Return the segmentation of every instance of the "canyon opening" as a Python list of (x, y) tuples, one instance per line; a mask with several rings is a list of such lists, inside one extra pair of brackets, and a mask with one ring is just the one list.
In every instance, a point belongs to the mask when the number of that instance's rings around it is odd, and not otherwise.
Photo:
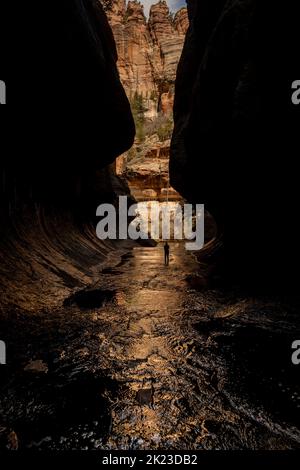
[(126, 180), (132, 195), (136, 201), (179, 202), (183, 203), (183, 197), (170, 185), (169, 172), (169, 163), (171, 139), (174, 127), (173, 114), (176, 74), (189, 24), (187, 9), (184, 1), (171, 2), (176, 11), (171, 11), (166, 1), (152, 2), (145, 2), (121, 0), (117, 2), (104, 1), (104, 8), (111, 26), (115, 38), (118, 57), (117, 65), (121, 80), (129, 100), (135, 124), (136, 134), (134, 143), (130, 150), (117, 158), (114, 167), (116, 174)]
[[(13, 25), (7, 33), (1, 28), (0, 44), (8, 44), (12, 50), (0, 57), (10, 105), (19, 104), (19, 112), (12, 118), (7, 114), (1, 122), (3, 145), (0, 174), (0, 450), (21, 450), (22, 459), (29, 449), (62, 454), (70, 449), (103, 456), (105, 464), (130, 460), (126, 452), (146, 450), (150, 462), (174, 461), (201, 462), (201, 451), (288, 450), (300, 447), (299, 349), (294, 348), (300, 337), (298, 268), (300, 259), (299, 234), (297, 223), (299, 182), (294, 147), (298, 142), (299, 124), (299, 33), (297, 12), (282, 4), (278, 9), (274, 2), (249, 0), (143, 0), (66, 0), (34, 6), (25, 2), (9, 15), (0, 4), (0, 18)], [(289, 24), (288, 34), (283, 34), (282, 23)]]

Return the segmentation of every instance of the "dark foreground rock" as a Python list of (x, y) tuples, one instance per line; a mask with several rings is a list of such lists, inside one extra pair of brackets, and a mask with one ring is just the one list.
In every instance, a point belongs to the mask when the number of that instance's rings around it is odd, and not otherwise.
[(262, 286), (297, 285), (298, 281), (292, 274), (292, 267), (299, 264), (299, 234), (296, 221), (298, 176), (294, 158), (299, 126), (299, 109), (291, 104), (291, 87), (300, 70), (298, 47), (300, 34), (298, 24), (299, 6), (277, 5), (270, 1), (234, 0), (202, 1), (188, 0), (190, 24), (182, 57), (179, 66), (176, 87), (175, 114), (175, 129), (172, 142), (170, 168), (172, 186), (190, 200), (206, 204), (206, 208), (215, 216), (222, 234), (225, 248), (223, 252), (226, 277), (230, 275), (248, 284), (258, 284)]
[(137, 247), (115, 267), (100, 273), (92, 292), (114, 291), (114, 297), (102, 304), (60, 305), (47, 311), (37, 310), (32, 314), (11, 311), (7, 317), (0, 317), (0, 330), (8, 345), (8, 366), (2, 366), (0, 380), (0, 406), (1, 424), (17, 434), (19, 449), (67, 450), (94, 449), (235, 450), (261, 450), (300, 449), (299, 417), (300, 393), (297, 367), (291, 361), (291, 343), (300, 336), (299, 302), (263, 296), (250, 297), (240, 291), (219, 289), (201, 289), (193, 282), (199, 268), (192, 254), (185, 251), (182, 244), (171, 243), (170, 266), (164, 267), (162, 243), (154, 248)]
[[(10, 54), (1, 56), (1, 64), (6, 75), (0, 78), (6, 80), (8, 97), (12, 105), (17, 102), (20, 110), (14, 116), (13, 123), (8, 117), (2, 124), (3, 145), (7, 144), (6, 151), (2, 153), (0, 168), (0, 208), (1, 308), (5, 311), (16, 308), (34, 311), (37, 307), (50, 308), (70, 295), (75, 288), (82, 289), (89, 285), (106, 259), (118, 258), (115, 244), (98, 240), (95, 232), (96, 208), (103, 202), (114, 203), (118, 195), (129, 193), (127, 186), (115, 176), (112, 164), (119, 155), (131, 147), (134, 137), (134, 125), (129, 103), (120, 81), (116, 65), (117, 55), (113, 35), (100, 2), (92, 0), (66, 0), (59, 5), (51, 4), (40, 6), (22, 5), (18, 7), (18, 14), (12, 9), (1, 4), (1, 18), (11, 21), (12, 29), (0, 28)], [(29, 102), (31, 110), (30, 116), (26, 107)]]

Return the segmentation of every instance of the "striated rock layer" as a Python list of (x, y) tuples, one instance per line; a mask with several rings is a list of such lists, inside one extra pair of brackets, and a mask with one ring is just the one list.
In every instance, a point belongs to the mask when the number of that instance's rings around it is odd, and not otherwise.
[(148, 22), (145, 17), (143, 5), (137, 1), (129, 1), (127, 5), (125, 0), (101, 0), (112, 28), (116, 42), (118, 54), (118, 66), (120, 77), (128, 96), (133, 97), (135, 93), (142, 94), (149, 117), (154, 117), (158, 108), (162, 94), (170, 92), (175, 81), (177, 65), (181, 54), (185, 35), (188, 25), (187, 9), (182, 9), (172, 18), (168, 7), (165, 1), (160, 1), (151, 7)]
[[(0, 284), (1, 292), (0, 313), (7, 315), (18, 310), (35, 312), (41, 309), (50, 309), (62, 303), (72, 290), (82, 288), (94, 282), (99, 271), (99, 266), (109, 259), (113, 264), (120, 254), (115, 244), (98, 240), (94, 224), (97, 205), (103, 202), (113, 202), (118, 194), (127, 194), (127, 190), (114, 175), (111, 167), (107, 166), (119, 155), (131, 147), (134, 139), (134, 125), (128, 100), (119, 79), (116, 64), (116, 50), (112, 33), (100, 3), (93, 0), (65, 0), (58, 16), (56, 9), (49, 6), (47, 19), (43, 23), (43, 33), (38, 23), (24, 21), (24, 25), (30, 24), (33, 37), (41, 32), (40, 42), (44, 56), (37, 46), (29, 48), (25, 57), (30, 67), (23, 67), (23, 53), (31, 39), (28, 34), (16, 44), (9, 39), (15, 54), (12, 60), (19, 60), (19, 81), (28, 85), (28, 95), (20, 96), (20, 104), (26, 102), (25, 111), (21, 105), (12, 125), (8, 118), (3, 125), (3, 139), (8, 141), (2, 156), (0, 171), (0, 251), (1, 255)], [(45, 101), (56, 103), (59, 99), (59, 110), (52, 121), (40, 105)], [(12, 81), (9, 88), (13, 99), (19, 90)], [(30, 19), (33, 12), (27, 4), (26, 9)], [(32, 109), (32, 115), (27, 115), (28, 101)], [(55, 74), (59, 74), (62, 80), (53, 80)], [(86, 108), (77, 105), (88, 104)]]
[(136, 201), (153, 200), (157, 200), (161, 202), (170, 201), (182, 201), (181, 196), (169, 186), (169, 179), (168, 168), (169, 162), (170, 140), (161, 142), (156, 134), (149, 137), (148, 136), (139, 151), (137, 157), (130, 161), (127, 161), (122, 169), (122, 176), (126, 178), (131, 193)]
[(246, 278), (248, 287), (258, 282), (262, 286), (271, 285), (294, 284), (293, 276), (288, 276), (293, 263), (299, 264), (299, 234), (295, 220), (298, 181), (294, 160), (294, 147), (300, 121), (299, 110), (291, 102), (291, 85), (300, 72), (299, 55), (297, 51), (300, 35), (296, 19), (299, 15), (299, 7), (290, 8), (286, 5), (275, 5), (272, 1), (258, 2), (251, 0), (214, 1), (208, 0), (188, 0), (190, 25), (178, 71), (175, 96), (175, 128), (172, 141), (170, 166), (171, 184), (189, 200), (204, 203), (217, 219), (224, 243), (224, 263), (226, 275), (232, 275), (239, 280)]

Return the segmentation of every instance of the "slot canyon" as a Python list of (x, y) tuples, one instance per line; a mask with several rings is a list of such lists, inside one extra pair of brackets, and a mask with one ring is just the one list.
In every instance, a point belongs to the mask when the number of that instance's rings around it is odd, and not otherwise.
[[(297, 52), (300, 36), (296, 13), (287, 5), (251, 0), (194, 0), (171, 2), (153, 0), (148, 14), (139, 0), (66, 0), (58, 6), (49, 1), (46, 18), (30, 23), (30, 33), (18, 42), (12, 33), (8, 36), (13, 52), (3, 63), (18, 62), (18, 86), (7, 87), (7, 93), (22, 106), (1, 125), (3, 150), (1, 159), (0, 246), (0, 339), (6, 347), (6, 364), (0, 364), (0, 449), (79, 450), (105, 449), (286, 450), (300, 448), (300, 395), (299, 372), (291, 360), (293, 342), (300, 339), (298, 270), (300, 258), (298, 221), (298, 175), (295, 151), (299, 129), (299, 110), (291, 104), (291, 84), (298, 76)], [(96, 235), (96, 207), (105, 202), (118, 207), (118, 197), (127, 195), (129, 203), (148, 201), (205, 204), (205, 246), (200, 252), (185, 251), (184, 241), (170, 240), (170, 265), (164, 265), (164, 240), (99, 240)], [(23, 33), (35, 6), (21, 5), (14, 23), (16, 30)], [(288, 33), (277, 34), (287, 24)], [(36, 40), (44, 53), (36, 52)]]

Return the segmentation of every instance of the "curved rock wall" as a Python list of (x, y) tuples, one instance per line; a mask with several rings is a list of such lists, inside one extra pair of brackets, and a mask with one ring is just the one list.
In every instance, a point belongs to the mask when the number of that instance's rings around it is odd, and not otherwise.
[(114, 202), (117, 194), (128, 192), (107, 165), (113, 162), (117, 156), (131, 147), (134, 139), (134, 125), (128, 100), (120, 81), (116, 65), (117, 55), (112, 33), (100, 3), (93, 0), (68, 0), (62, 2), (59, 15), (54, 5), (50, 4), (47, 18), (35, 24), (35, 7), (26, 6), (28, 12), (22, 17), (22, 6), (19, 12), (23, 22), (16, 37), (8, 37), (16, 55), (7, 59), (7, 70), (14, 70), (14, 64), (18, 64), (19, 80), (8, 80), (11, 102), (20, 100), (18, 111), (7, 117), (2, 127), (3, 139), (7, 144), (1, 161), (0, 203), (1, 239), (0, 243), (1, 261), (0, 277), (1, 291), (1, 308), (4, 313), (17, 308), (33, 311), (42, 308), (51, 308), (61, 301), (74, 288), (81, 288), (95, 281), (100, 266), (110, 257), (112, 264), (119, 253), (113, 243), (98, 241), (93, 223), (97, 206), (102, 202)]
[(245, 275), (249, 286), (259, 279), (261, 285), (287, 283), (294, 280), (286, 276), (295, 260), (299, 261), (298, 234), (295, 221), (298, 179), (294, 159), (294, 147), (299, 126), (299, 110), (291, 104), (291, 84), (299, 74), (300, 65), (297, 50), (300, 37), (296, 19), (299, 11), (298, 6), (276, 5), (271, 1), (259, 2), (248, 0), (199, 0), (188, 0), (190, 25), (178, 71), (175, 96), (175, 129), (172, 141), (170, 169), (172, 186), (190, 200), (201, 202), (214, 214), (224, 235), (226, 272), (240, 279)]

